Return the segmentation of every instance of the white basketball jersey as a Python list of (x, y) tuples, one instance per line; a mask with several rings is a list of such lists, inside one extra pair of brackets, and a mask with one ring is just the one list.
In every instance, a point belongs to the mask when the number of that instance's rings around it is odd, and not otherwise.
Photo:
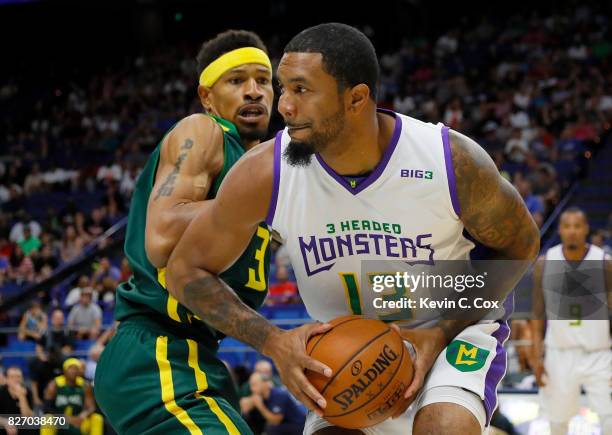
[(608, 309), (605, 278), (605, 266), (604, 259), (608, 258), (603, 250), (598, 247), (590, 245), (586, 254), (581, 262), (566, 262), (561, 243), (549, 249), (546, 254), (542, 279), (542, 285), (546, 310), (548, 318), (545, 339), (546, 346), (563, 349), (570, 348), (582, 348), (588, 350), (610, 349), (610, 325), (608, 317)]
[(384, 112), (395, 117), (395, 130), (381, 160), (373, 172), (354, 188), (342, 177), (336, 174), (317, 154), (307, 167), (290, 166), (282, 156), (290, 140), (286, 130), (277, 135), (275, 146), (275, 184), (267, 221), (281, 236), (287, 248), (296, 276), (300, 293), (310, 315), (315, 320), (326, 321), (342, 315), (355, 314), (376, 317), (372, 300), (381, 295), (360, 287), (361, 261), (366, 260), (397, 260), (409, 263), (431, 264), (435, 260), (467, 259), (474, 244), (464, 237), (456, 191), (449, 138), (448, 127), (426, 123), (394, 112)]

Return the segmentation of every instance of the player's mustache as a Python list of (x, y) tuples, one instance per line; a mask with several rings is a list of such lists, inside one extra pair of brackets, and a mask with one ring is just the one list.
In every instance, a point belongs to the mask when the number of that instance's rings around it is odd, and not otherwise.
[(285, 122), (286, 126), (289, 128), (294, 128), (298, 129), (300, 128), (309, 127), (310, 125), (310, 123), (301, 123), (289, 122)]
[(268, 108), (264, 105), (261, 103), (248, 103), (239, 107), (237, 111), (238, 114), (241, 115), (249, 111), (260, 111), (261, 113), (262, 114), (267, 115), (268, 113)]

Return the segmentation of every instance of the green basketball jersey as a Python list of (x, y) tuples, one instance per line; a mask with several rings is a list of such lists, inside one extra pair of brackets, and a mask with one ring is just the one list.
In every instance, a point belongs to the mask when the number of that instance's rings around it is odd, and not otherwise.
[[(124, 250), (133, 271), (133, 276), (117, 288), (115, 318), (120, 321), (143, 314), (155, 319), (172, 330), (172, 332), (214, 345), (223, 335), (207, 325), (169, 294), (165, 287), (165, 269), (158, 270), (148, 260), (145, 250), (145, 231), (148, 201), (153, 189), (162, 140), (150, 157), (137, 181), (130, 207)], [(243, 302), (256, 310), (262, 303), (267, 293), (270, 250), (270, 231), (265, 223), (261, 223), (245, 251), (233, 265), (220, 275), (221, 279), (234, 290)], [(213, 181), (208, 199), (214, 198), (225, 175), (245, 152), (235, 126), (226, 120), (211, 116), (222, 129), (224, 141), (224, 164), (220, 173)]]
[(75, 385), (73, 386), (68, 385), (65, 376), (62, 375), (55, 378), (55, 382), (57, 387), (57, 393), (53, 404), (54, 412), (71, 416), (77, 416), (83, 411), (85, 394), (85, 382), (83, 378), (79, 376), (76, 379)]

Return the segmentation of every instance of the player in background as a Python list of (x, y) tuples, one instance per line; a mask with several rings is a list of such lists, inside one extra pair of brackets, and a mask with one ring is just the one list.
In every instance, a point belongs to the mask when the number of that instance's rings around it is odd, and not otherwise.
[[(533, 317), (531, 321), (533, 341), (532, 367), (541, 391), (540, 395), (543, 411), (550, 422), (552, 435), (567, 434), (569, 420), (578, 413), (581, 387), (586, 391), (589, 407), (598, 414), (604, 435), (612, 435), (612, 404), (610, 383), (612, 371), (612, 359), (609, 312), (609, 307), (612, 300), (612, 259), (600, 248), (587, 243), (589, 228), (587, 215), (580, 208), (570, 208), (561, 213), (558, 230), (562, 243), (549, 249), (535, 264), (533, 276)], [(599, 295), (598, 307), (584, 297), (571, 299), (573, 295), (590, 294)]]
[[(190, 221), (206, 206), (207, 199), (214, 198), (223, 179), (229, 170), (247, 150), (255, 146), (267, 133), (273, 100), (272, 69), (263, 41), (252, 32), (229, 30), (204, 43), (198, 55), (199, 79), (198, 93), (205, 114), (194, 114), (179, 121), (165, 136), (150, 157), (137, 182), (130, 209), (125, 245), (125, 252), (135, 275), (118, 287), (115, 316), (120, 322), (117, 332), (100, 356), (95, 377), (95, 393), (97, 401), (117, 432), (124, 434), (158, 433), (224, 434), (251, 433), (249, 428), (239, 414), (238, 398), (227, 368), (215, 353), (226, 331), (217, 329), (215, 318), (200, 317), (178, 302), (165, 288), (165, 266), (169, 255)], [(261, 306), (267, 292), (270, 232), (264, 222), (221, 276), (237, 300), (251, 308)], [(306, 356), (280, 351), (284, 364), (297, 365), (296, 359)], [(308, 325), (296, 332), (306, 334), (321, 327)], [(218, 304), (211, 295), (207, 303)], [(215, 226), (206, 231), (217, 232)]]
[[(262, 219), (278, 231), (288, 250), (303, 299), (312, 318), (323, 321), (353, 312), (376, 317), (366, 293), (342, 284), (343, 272), (350, 272), (353, 285), (363, 260), (401, 260), (408, 261), (467, 260), (473, 244), (463, 236), (464, 229), (495, 252), (498, 259), (509, 259), (506, 275), (497, 276), (491, 299), (504, 300), (539, 251), (538, 229), (516, 190), (502, 178), (487, 153), (472, 140), (445, 127), (428, 124), (400, 114), (376, 110), (378, 62), (372, 43), (356, 28), (331, 22), (301, 31), (286, 47), (277, 72), (283, 90), (278, 106), (288, 128), (246, 155), (230, 172), (212, 205), (193, 219), (168, 262), (168, 289), (196, 314), (218, 319), (216, 326), (277, 360), (279, 350), (272, 345), (288, 333), (271, 327), (229, 293), (215, 275), (224, 270), (243, 249)], [(475, 325), (475, 319), (440, 320), (433, 326), (402, 331), (416, 349), (415, 376), (406, 393), (405, 407), (419, 396), (414, 433), (472, 434), (483, 432), (497, 403), (496, 388), (505, 371), (503, 344), (509, 333), (506, 317)], [(310, 384), (287, 383), (287, 387), (312, 411), (320, 412), (325, 404)], [(332, 427), (312, 412), (307, 420), (304, 434), (362, 433)], [(411, 429), (403, 418), (363, 430), (367, 434), (405, 434)], [(434, 368), (422, 392), (425, 375)], [(280, 366), (281, 377), (286, 375), (287, 366)], [(218, 303), (209, 304), (211, 293)], [(461, 339), (447, 349), (456, 336)], [(204, 231), (213, 226), (218, 232)]]

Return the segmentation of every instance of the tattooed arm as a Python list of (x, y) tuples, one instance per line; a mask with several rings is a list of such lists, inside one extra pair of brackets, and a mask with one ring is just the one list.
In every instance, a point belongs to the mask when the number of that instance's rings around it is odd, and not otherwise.
[[(495, 270), (493, 287), (489, 285), (485, 287), (487, 294), (483, 294), (486, 300), (494, 300), (502, 302), (523, 275), (539, 251), (539, 232), (520, 196), (513, 186), (502, 177), (488, 154), (476, 143), (462, 134), (450, 131), (452, 157), (460, 210), (460, 217), (467, 231), (477, 240), (493, 250), (495, 259), (499, 260), (504, 259), (511, 260)], [(413, 381), (405, 392), (406, 406), (413, 401), (423, 384), (424, 379), (441, 351), (464, 329), (477, 321), (476, 317), (483, 317), (489, 311), (471, 309), (467, 317), (464, 312), (450, 312), (432, 328), (402, 329), (401, 333), (404, 338), (413, 344), (417, 354)]]
[[(520, 195), (508, 181), (500, 175), (493, 161), (483, 148), (466, 136), (451, 130), (450, 135), (451, 146), (460, 212), (460, 218), (468, 232), (478, 241), (492, 250), (494, 254), (487, 260), (511, 260), (494, 268), (494, 286), (487, 286), (486, 290), (494, 292), (485, 295), (488, 299), (502, 302), (522, 277), (539, 252), (539, 231)], [(441, 321), (439, 325), (448, 343), (467, 326), (475, 322), (473, 318), (461, 321), (455, 320)]]
[(211, 118), (200, 114), (196, 114), (183, 119), (166, 137), (161, 147), (159, 163), (154, 186), (148, 203), (145, 246), (148, 258), (158, 268), (164, 267), (173, 249), (189, 223), (202, 208), (213, 179), (221, 170), (223, 163), (223, 137), (221, 129)]
[(328, 326), (319, 324), (309, 324), (290, 330), (279, 329), (242, 302), (233, 291), (219, 280), (216, 275), (232, 264), (243, 253), (260, 222), (265, 219), (272, 194), (273, 176), (273, 141), (268, 141), (251, 150), (234, 165), (226, 177), (214, 201), (207, 201), (200, 213), (191, 222), (172, 253), (168, 263), (166, 277), (168, 291), (182, 304), (213, 328), (248, 344), (261, 353), (273, 359), (283, 382), (292, 393), (310, 409), (320, 413), (325, 404), (323, 397), (305, 378), (304, 368), (329, 376), (330, 369), (308, 356), (304, 349), (309, 336), (328, 330)]

